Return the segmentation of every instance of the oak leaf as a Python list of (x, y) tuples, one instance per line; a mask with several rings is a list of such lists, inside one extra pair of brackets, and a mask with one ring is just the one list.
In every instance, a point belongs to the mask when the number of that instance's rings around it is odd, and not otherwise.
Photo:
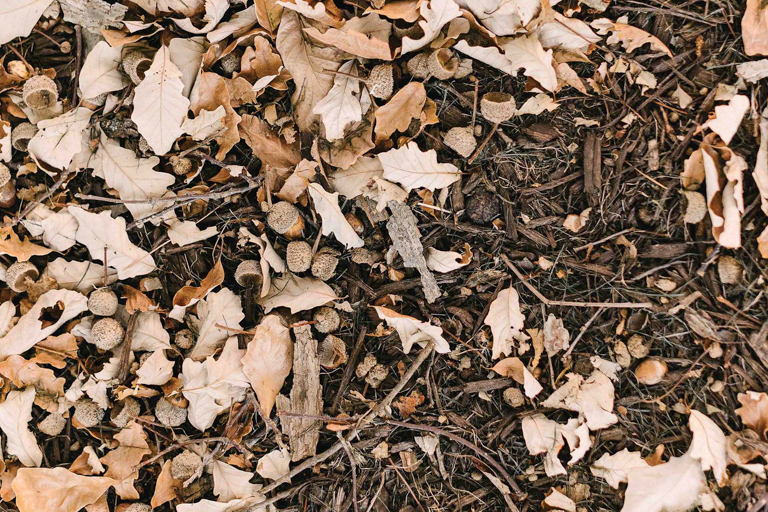
[(116, 282), (118, 278), (115, 270), (110, 268), (105, 272), (103, 265), (87, 261), (68, 261), (63, 258), (58, 258), (49, 262), (43, 274), (56, 280), (60, 288), (65, 289), (78, 291), (82, 293), (92, 290), (94, 286), (99, 286), (108, 285)]
[(61, 467), (52, 469), (46, 468), (20, 468), (13, 482), (12, 487), (16, 495), (16, 505), (20, 512), (38, 512), (52, 510), (59, 512), (77, 512), (84, 507), (97, 501), (109, 488), (117, 483), (114, 479), (105, 477), (81, 476)]
[(541, 414), (534, 414), (534, 415), (523, 418), (522, 423), (523, 436), (528, 450), (531, 455), (546, 454), (544, 461), (545, 472), (549, 477), (568, 474), (557, 456), (565, 443), (559, 425), (554, 421), (547, 418)]
[(0, 45), (4, 45), (17, 37), (28, 37), (37, 22), (53, 0), (4, 0), (0, 5), (0, 19), (2, 19), (0, 26)]
[(689, 452), (691, 457), (700, 461), (703, 470), (711, 469), (719, 485), (724, 485), (727, 476), (726, 471), (727, 460), (726, 451), (726, 437), (722, 430), (707, 416), (696, 410), (692, 410), (689, 419), (689, 424), (693, 437)]
[(190, 18), (171, 19), (178, 27), (187, 32), (198, 35), (202, 34), (206, 34), (212, 31), (226, 14), (230, 6), (230, 0), (205, 0), (205, 13), (203, 20), (207, 24), (202, 28), (198, 28), (192, 24)]
[(289, 144), (273, 131), (266, 122), (252, 115), (244, 114), (239, 125), (240, 135), (258, 157), (268, 165), (280, 168), (288, 168), (293, 167), (299, 163), (301, 159), (298, 144), (294, 143)]
[(426, 100), (426, 91), (422, 82), (411, 82), (399, 90), (386, 104), (376, 110), (376, 123), (375, 128), (376, 140), (380, 141), (388, 138), (396, 131), (405, 132), (408, 128), (412, 119), (419, 119)]
[(525, 366), (519, 358), (515, 357), (508, 357), (497, 362), (493, 369), (496, 373), (505, 377), (509, 377), (524, 386), (525, 395), (529, 398), (533, 398), (541, 392), (543, 388), (538, 381)]
[(403, 353), (408, 354), (415, 343), (425, 348), (430, 341), (434, 342), (435, 351), (439, 353), (446, 353), (450, 352), (450, 347), (448, 343), (442, 336), (442, 329), (427, 322), (422, 322), (415, 318), (398, 313), (388, 308), (379, 306), (373, 306), (380, 318), (386, 322), (388, 326), (395, 328), (400, 338), (403, 348)]
[(609, 378), (599, 370), (595, 370), (586, 381), (581, 375), (571, 373), (567, 374), (567, 382), (550, 395), (541, 406), (565, 409), (580, 413), (584, 418), (590, 430), (596, 430), (608, 427), (618, 421), (617, 416), (612, 413), (614, 402), (614, 387)]
[(79, 86), (84, 98), (94, 98), (102, 94), (122, 89), (127, 83), (119, 68), (122, 60), (122, 48), (113, 48), (105, 41), (99, 41), (87, 56), (79, 75)]
[(198, 303), (197, 310), (201, 323), (198, 332), (197, 342), (188, 355), (192, 360), (201, 361), (210, 356), (225, 342), (230, 335), (229, 331), (218, 326), (223, 326), (230, 329), (240, 329), (240, 323), (245, 317), (242, 307), (240, 297), (227, 288), (223, 288), (219, 291), (212, 293)]
[(446, 273), (464, 267), (470, 263), (472, 259), (472, 253), (469, 244), (465, 243), (464, 247), (465, 251), (464, 254), (454, 251), (444, 251), (438, 250), (433, 247), (428, 248), (426, 252), (426, 261), (429, 269), (441, 273)]
[(202, 299), (214, 288), (222, 284), (225, 276), (220, 258), (197, 287), (189, 285), (183, 287), (177, 291), (173, 298), (173, 309), (169, 315), (174, 320), (181, 321), (187, 308), (192, 306)]
[(768, 55), (768, 10), (763, 2), (759, 0), (748, 0), (746, 4), (746, 8), (741, 21), (741, 33), (745, 52), (747, 56), (760, 55)]
[(614, 454), (605, 453), (596, 461), (590, 466), (590, 470), (593, 475), (604, 478), (609, 485), (615, 489), (618, 489), (620, 483), (626, 483), (630, 471), (637, 468), (646, 468), (650, 466), (643, 458), (639, 452), (631, 452), (625, 448), (621, 451)]
[(113, 437), (119, 444), (118, 448), (114, 449), (99, 460), (108, 467), (107, 471), (104, 476), (115, 480), (115, 490), (122, 499), (139, 499), (139, 495), (132, 482), (139, 476), (135, 468), (145, 456), (152, 453), (146, 441), (146, 434), (141, 426), (134, 420)]
[(220, 501), (228, 502), (235, 499), (248, 498), (256, 494), (261, 485), (250, 483), (250, 479), (254, 476), (253, 473), (241, 470), (219, 460), (215, 460), (212, 464), (213, 480), (213, 491)]
[(613, 34), (605, 41), (609, 44), (621, 43), (624, 48), (629, 52), (641, 47), (646, 44), (650, 45), (652, 49), (662, 52), (672, 58), (673, 55), (666, 45), (656, 37), (648, 33), (641, 29), (628, 25), (626, 17), (620, 17), (616, 23), (606, 18), (601, 18), (590, 23), (591, 26), (597, 30), (599, 35), (606, 35), (609, 31)]
[(182, 488), (183, 481), (173, 478), (171, 471), (172, 460), (166, 460), (159, 475), (158, 475), (153, 495), (151, 499), (151, 507), (155, 508), (176, 498), (178, 490)]
[(340, 29), (332, 27), (321, 33), (316, 27), (309, 27), (304, 29), (309, 36), (327, 45), (335, 47), (340, 50), (365, 59), (376, 59), (390, 61), (393, 57), (389, 43), (389, 39), (392, 32), (392, 24), (375, 14), (365, 16), (355, 17), (345, 22)]
[(322, 116), (323, 124), (325, 128), (326, 139), (330, 141), (338, 140), (343, 138), (347, 126), (361, 121), (363, 112), (360, 100), (360, 80), (352, 77), (357, 75), (357, 70), (352, 60), (340, 65), (339, 74), (334, 76), (334, 85), (323, 98), (314, 105), (312, 113)]
[(346, 219), (339, 206), (338, 199), (339, 193), (328, 193), (322, 186), (317, 183), (313, 183), (308, 186), (308, 191), (313, 201), (316, 210), (322, 219), (322, 234), (327, 236), (333, 233), (338, 241), (343, 244), (348, 248), (362, 247), (364, 243)]
[(253, 339), (248, 344), (246, 354), (242, 357), (243, 370), (257, 396), (262, 411), (266, 416), (270, 415), (276, 399), (285, 380), (290, 373), (292, 367), (294, 345), (290, 335), (290, 330), (283, 324), (280, 316), (272, 314), (263, 318), (260, 324), (256, 327)]
[(706, 478), (699, 461), (693, 458), (689, 452), (680, 457), (672, 457), (668, 462), (658, 465), (631, 469), (628, 474), (628, 486), (626, 490), (622, 512), (684, 512), (689, 510), (694, 506), (702, 492), (706, 487)]
[(78, 107), (66, 113), (54, 118), (41, 121), (37, 124), (39, 131), (28, 143), (28, 150), (36, 158), (58, 169), (64, 169), (68, 168), (74, 156), (81, 151), (84, 131), (89, 124), (93, 112), (85, 107)]
[(500, 292), (489, 308), (484, 324), (491, 328), (493, 338), (492, 359), (500, 358), (502, 354), (511, 355), (515, 338), (519, 336), (524, 324), (525, 318), (520, 309), (519, 296), (516, 290), (511, 287)]
[(422, 48), (435, 39), (442, 28), (452, 20), (461, 16), (461, 10), (454, 0), (430, 0), (422, 2), (420, 8), (420, 13), (423, 20), (418, 23), (422, 30), (424, 35), (418, 39), (413, 39), (407, 36), (402, 39), (402, 55)]
[(27, 261), (33, 256), (42, 256), (50, 253), (52, 250), (32, 243), (29, 239), (21, 240), (10, 224), (0, 228), (0, 254), (6, 254), (15, 258), (19, 261)]
[(256, 470), (259, 475), (266, 479), (277, 480), (290, 472), (290, 462), (291, 458), (290, 453), (286, 450), (277, 449), (270, 452), (264, 456), (258, 461)]
[(437, 163), (437, 152), (432, 149), (425, 152), (420, 150), (416, 142), (409, 142), (404, 146), (381, 153), (378, 156), (383, 168), (383, 177), (390, 181), (400, 183), (407, 192), (417, 188), (426, 188), (432, 191), (444, 188), (459, 180), (460, 173), (457, 167), (449, 163)]
[(22, 391), (10, 391), (0, 406), (0, 428), (6, 436), (6, 449), (8, 454), (16, 456), (24, 466), (39, 466), (42, 462), (43, 454), (38, 445), (34, 433), (29, 429), (28, 424), (32, 419), (32, 408), (36, 395), (35, 388), (30, 386)]
[(189, 17), (203, 11), (205, 0), (133, 0), (131, 1), (152, 15), (156, 15), (160, 13), (177, 13)]
[(737, 398), (742, 406), (734, 411), (740, 417), (743, 424), (748, 428), (755, 432), (764, 440), (768, 440), (768, 395), (764, 392), (759, 393), (752, 391), (738, 394)]
[(272, 285), (268, 294), (260, 299), (259, 303), (264, 307), (267, 313), (278, 307), (289, 307), (292, 314), (324, 305), (339, 298), (330, 286), (315, 277), (301, 277), (286, 273), (272, 281)]

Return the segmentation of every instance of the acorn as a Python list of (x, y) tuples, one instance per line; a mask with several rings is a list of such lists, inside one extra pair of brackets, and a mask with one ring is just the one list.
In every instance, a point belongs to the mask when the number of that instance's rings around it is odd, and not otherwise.
[(124, 55), (122, 62), (123, 70), (135, 85), (139, 85), (144, 78), (146, 71), (151, 67), (152, 60), (140, 52), (134, 51)]
[(313, 275), (318, 278), (324, 281), (330, 280), (334, 276), (338, 262), (338, 256), (332, 251), (322, 251), (314, 257), (311, 269)]
[(394, 84), (393, 65), (388, 64), (380, 64), (373, 67), (366, 81), (366, 85), (371, 96), (381, 99), (386, 100), (392, 96)]
[(245, 288), (243, 305), (245, 313), (245, 319), (246, 323), (251, 323), (253, 319), (253, 313), (251, 305), (254, 290), (262, 285), (263, 281), (263, 277), (261, 267), (259, 261), (255, 260), (244, 260), (238, 265), (234, 276), (237, 283)]
[(446, 48), (441, 48), (431, 53), (427, 59), (427, 65), (429, 73), (436, 78), (440, 80), (446, 80), (452, 78), (457, 72), (459, 65), (459, 59), (455, 57), (452, 51)]
[(193, 163), (191, 159), (184, 157), (180, 157), (175, 155), (170, 157), (169, 161), (172, 167), (174, 174), (181, 176), (188, 174), (193, 168)]
[(12, 129), (11, 138), (12, 146), (19, 151), (27, 151), (27, 147), (29, 142), (35, 135), (38, 131), (37, 127), (33, 124), (28, 122), (23, 122)]
[(23, 99), (27, 106), (35, 110), (39, 110), (46, 109), (54, 105), (58, 99), (58, 90), (54, 81), (45, 75), (35, 75), (25, 82), (22, 93)]
[(453, 127), (443, 137), (443, 141), (445, 145), (452, 149), (461, 156), (466, 158), (470, 156), (477, 146), (477, 142), (470, 127)]
[(639, 364), (635, 370), (635, 376), (639, 383), (646, 385), (654, 385), (660, 383), (666, 374), (668, 369), (666, 362), (656, 359), (647, 359)]
[(116, 313), (118, 304), (118, 299), (115, 293), (108, 288), (99, 288), (90, 293), (88, 300), (88, 309), (96, 316), (103, 316), (105, 317), (114, 315)]
[(31, 262), (27, 261), (22, 262), (18, 261), (9, 266), (6, 272), (5, 279), (8, 286), (15, 292), (20, 293), (26, 291), (28, 285), (27, 283), (27, 279), (34, 281), (39, 277), (39, 271)]
[(2, 163), (0, 163), (0, 208), (10, 208), (15, 203), (16, 195), (15, 180), (13, 180), (10, 170)]
[(341, 338), (333, 335), (328, 335), (318, 347), (318, 358), (321, 366), (326, 369), (334, 369), (347, 362), (348, 358), (346, 346)]
[(108, 351), (118, 346), (123, 340), (125, 332), (120, 323), (109, 317), (100, 319), (93, 324), (91, 331), (91, 342), (98, 348), (103, 351)]
[(306, 241), (292, 241), (287, 245), (286, 252), (286, 262), (290, 271), (296, 273), (304, 272), (310, 268), (312, 263), (312, 248)]
[(267, 218), (268, 225), (276, 232), (285, 236), (290, 239), (295, 239), (301, 236), (304, 226), (304, 220), (297, 208), (289, 202), (282, 201), (273, 205), (270, 209)]
[(324, 334), (332, 333), (338, 330), (341, 322), (339, 314), (335, 309), (328, 307), (320, 307), (314, 312), (313, 319), (315, 323), (314, 327), (317, 331)]

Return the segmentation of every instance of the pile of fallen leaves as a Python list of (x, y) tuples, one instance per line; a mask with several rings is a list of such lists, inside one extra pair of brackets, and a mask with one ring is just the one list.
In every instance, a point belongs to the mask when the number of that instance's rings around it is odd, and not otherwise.
[[(733, 20), (732, 5), (712, 13), (673, 7), (672, 14), (693, 22), (665, 41), (628, 21), (640, 9), (596, 0), (550, 2), (543, 0), (129, 0), (0, 0), (0, 269), (0, 360), (1, 500), (23, 512), (144, 512), (155, 508), (185, 512), (307, 510), (591, 510), (614, 505), (625, 512), (764, 509), (768, 434), (768, 327), (764, 326), (768, 230), (756, 207), (768, 215), (768, 111), (760, 108), (768, 61), (741, 59), (724, 82), (701, 88), (683, 74), (703, 66), (712, 43), (691, 27), (711, 15)], [(654, 190), (637, 194), (657, 203), (656, 213), (638, 212), (640, 230), (610, 209), (629, 171)], [(669, 416), (677, 435), (657, 445), (623, 443), (640, 411)], [(745, 54), (768, 55), (768, 9), (750, 0), (741, 20)], [(559, 140), (552, 168), (536, 175), (515, 157)], [(659, 318), (686, 326), (662, 349), (637, 334)], [(711, 371), (703, 386), (741, 403), (738, 409), (702, 398), (703, 389), (669, 400), (703, 375), (699, 364)], [(636, 234), (685, 240), (638, 250)], [(705, 251), (696, 267), (684, 269), (687, 243)], [(474, 416), (503, 421), (480, 440)], [(605, 109), (602, 116), (572, 107), (578, 100)], [(748, 284), (740, 253), (758, 268)], [(557, 162), (580, 170), (567, 176), (553, 169)], [(708, 287), (689, 289), (698, 271)], [(558, 202), (543, 193), (563, 186)], [(705, 300), (713, 315), (694, 307)], [(641, 268), (642, 260), (668, 260)]]

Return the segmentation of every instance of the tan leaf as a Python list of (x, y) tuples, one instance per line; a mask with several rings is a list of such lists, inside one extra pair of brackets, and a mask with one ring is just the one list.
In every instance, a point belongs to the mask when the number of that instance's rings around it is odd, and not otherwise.
[(268, 453), (258, 461), (256, 470), (259, 475), (267, 479), (276, 480), (289, 473), (290, 469), (290, 463), (291, 457), (287, 450), (280, 450), (278, 449)]
[(565, 444), (559, 426), (555, 421), (547, 419), (543, 414), (535, 414), (523, 418), (522, 423), (523, 436), (528, 450), (531, 455), (546, 454), (544, 461), (545, 472), (549, 477), (568, 474), (558, 457), (559, 452)]
[(502, 354), (508, 355), (512, 353), (515, 339), (519, 334), (524, 325), (525, 318), (520, 309), (519, 296), (516, 290), (512, 286), (500, 292), (497, 297), (490, 305), (484, 324), (491, 328), (493, 338), (492, 359), (500, 358)]
[(212, 464), (213, 480), (213, 491), (220, 501), (228, 502), (235, 499), (247, 498), (255, 495), (261, 486), (257, 484), (250, 483), (250, 479), (254, 476), (252, 472), (243, 471), (219, 460), (215, 460)]
[(137, 311), (146, 312), (157, 308), (155, 302), (148, 297), (141, 291), (128, 285), (123, 285), (123, 294), (126, 299), (126, 304), (125, 306), (127, 313), (132, 314)]
[(390, 61), (393, 57), (389, 43), (389, 39), (392, 32), (392, 24), (375, 14), (352, 18), (343, 24), (341, 29), (331, 28), (322, 33), (315, 27), (309, 27), (304, 29), (309, 36), (323, 43), (353, 55), (367, 59), (376, 59)]
[(322, 160), (334, 167), (346, 169), (353, 165), (369, 151), (375, 147), (372, 138), (375, 113), (375, 109), (370, 108), (359, 125), (353, 126), (349, 129), (347, 136), (342, 139), (331, 142), (321, 138), (318, 143), (318, 152)]
[(380, 141), (388, 138), (396, 131), (405, 132), (408, 128), (412, 119), (419, 118), (426, 100), (426, 91), (422, 83), (413, 81), (404, 86), (384, 105), (376, 110), (376, 123), (375, 128), (376, 140)]
[(301, 159), (297, 143), (288, 144), (277, 134), (273, 132), (267, 123), (256, 117), (245, 113), (239, 126), (241, 136), (256, 155), (268, 165), (280, 168), (291, 168), (298, 164)]
[(103, 474), (106, 470), (101, 463), (92, 446), (86, 446), (81, 453), (72, 463), (69, 468), (70, 471), (79, 475), (89, 476)]
[(299, 198), (306, 191), (311, 181), (312, 182), (319, 168), (319, 163), (303, 159), (296, 167), (291, 175), (285, 181), (281, 188), (275, 195), (282, 200), (295, 204)]
[(58, 169), (67, 169), (76, 153), (81, 151), (84, 131), (90, 122), (93, 112), (85, 107), (78, 107), (66, 113), (54, 118), (41, 121), (37, 124), (39, 131), (28, 143), (28, 151), (38, 159)]
[(605, 479), (608, 484), (615, 489), (619, 489), (619, 484), (627, 482), (628, 475), (631, 470), (638, 468), (646, 468), (650, 466), (642, 457), (641, 452), (631, 452), (625, 448), (621, 451), (611, 455), (607, 453), (604, 454), (590, 466), (590, 470), (593, 475)]
[(178, 13), (190, 17), (204, 10), (205, 0), (132, 0), (132, 2), (139, 6), (152, 15), (156, 15), (161, 12), (172, 13)]
[(317, 183), (313, 183), (309, 185), (308, 190), (316, 210), (322, 219), (322, 234), (327, 236), (333, 233), (338, 241), (343, 244), (348, 248), (362, 247), (364, 243), (346, 219), (339, 206), (338, 201), (339, 193), (329, 193), (322, 186)]
[(641, 29), (626, 24), (628, 18), (622, 17), (616, 23), (606, 18), (601, 18), (591, 22), (591, 26), (597, 30), (599, 35), (606, 35), (609, 31), (613, 34), (605, 41), (609, 44), (621, 43), (624, 48), (629, 52), (641, 47), (646, 44), (650, 45), (652, 49), (666, 54), (671, 58), (673, 55), (666, 45), (656, 37), (648, 33)]
[(529, 398), (533, 398), (539, 394), (543, 389), (535, 377), (528, 370), (519, 358), (515, 357), (511, 357), (500, 360), (493, 368), (496, 373), (505, 377), (510, 377), (520, 384), (524, 385), (525, 395)]
[(49, 262), (43, 274), (56, 280), (61, 288), (83, 292), (87, 292), (98, 286), (108, 285), (117, 281), (117, 272), (110, 268), (106, 273), (107, 278), (105, 283), (105, 271), (103, 266), (96, 263), (85, 261), (68, 261), (63, 258), (58, 258)]
[(396, 329), (401, 340), (404, 353), (408, 354), (415, 343), (425, 348), (430, 341), (434, 342), (435, 351), (439, 353), (447, 353), (451, 350), (448, 343), (442, 336), (442, 328), (406, 315), (401, 314), (388, 308), (379, 306), (373, 306), (380, 318), (386, 322), (388, 326)]
[(334, 76), (334, 84), (326, 96), (316, 103), (312, 111), (315, 114), (322, 116), (323, 124), (325, 128), (326, 139), (330, 141), (338, 140), (344, 137), (345, 128), (354, 123), (362, 121), (362, 108), (359, 97), (361, 81), (351, 76), (357, 76), (357, 69), (354, 65), (354, 61), (348, 61), (341, 65), (338, 74)]
[(28, 37), (37, 22), (53, 0), (4, 0), (0, 6), (0, 19), (2, 19), (0, 26), (0, 45), (4, 45), (17, 37)]
[(232, 35), (239, 36), (244, 34), (252, 27), (257, 24), (258, 20), (257, 9), (246, 8), (233, 14), (231, 18), (227, 21), (219, 24), (215, 29), (208, 33), (206, 37), (210, 43), (216, 43), (225, 39)]
[(237, 127), (242, 118), (234, 110), (231, 104), (231, 99), (226, 80), (215, 72), (203, 72), (197, 79), (190, 95), (191, 104), (190, 108), (196, 116), (203, 110), (214, 111), (220, 106), (224, 106), (226, 113), (224, 120), (226, 131), (214, 140), (220, 145), (215, 158), (222, 160), (236, 143), (240, 142), (240, 133)]
[(278, 1), (277, 4), (290, 10), (297, 12), (303, 16), (333, 27), (339, 27), (345, 22), (341, 12), (331, 0), (286, 0), (284, 1)]
[(242, 307), (240, 297), (227, 288), (223, 288), (219, 291), (212, 293), (198, 303), (197, 310), (201, 323), (198, 329), (198, 335), (196, 344), (187, 356), (196, 361), (201, 361), (213, 354), (227, 339), (230, 335), (230, 331), (217, 326), (221, 326), (231, 329), (240, 329), (240, 323), (245, 317)]
[(120, 90), (127, 84), (123, 74), (119, 69), (122, 59), (122, 50), (118, 48), (113, 48), (105, 41), (99, 41), (87, 57), (79, 74), (79, 86), (85, 98), (94, 98), (104, 93)]
[(540, 42), (545, 49), (552, 49), (577, 50), (588, 53), (593, 44), (601, 40), (589, 27), (585, 22), (575, 18), (568, 18), (559, 13), (555, 12), (552, 20), (537, 27), (537, 31)]
[(33, 237), (41, 236), (45, 245), (57, 251), (62, 252), (72, 247), (76, 242), (75, 238), (78, 224), (72, 215), (65, 209), (54, 212), (44, 205), (39, 203), (26, 217), (22, 222)]
[(333, 48), (315, 45), (303, 34), (303, 28), (307, 25), (294, 10), (287, 10), (283, 14), (276, 40), (276, 47), (283, 59), (284, 65), (291, 72), (296, 88), (292, 98), (294, 109), (294, 117), (298, 126), (301, 131), (310, 131), (310, 126), (319, 121), (320, 117), (312, 112), (318, 102), (327, 95), (334, 83), (334, 76), (326, 71), (337, 71), (342, 57), (341, 52)]
[[(87, 298), (80, 293), (68, 290), (51, 290), (42, 295), (30, 310), (20, 318), (17, 323), (4, 337), (0, 338), (0, 361), (11, 355), (21, 354), (54, 333), (63, 325), (87, 309)], [(44, 310), (54, 309), (59, 316), (56, 322), (52, 322), (46, 320), (44, 325), (42, 315)]]
[(166, 222), (169, 227), (167, 233), (172, 243), (181, 247), (205, 240), (218, 234), (218, 230), (216, 226), (211, 226), (203, 230), (200, 229), (194, 221), (185, 221), (174, 220)]
[(626, 491), (623, 512), (681, 512), (689, 510), (694, 506), (700, 494), (706, 487), (706, 478), (698, 460), (694, 459), (689, 452), (680, 457), (671, 457), (669, 462), (653, 466), (631, 469), (628, 474), (628, 486)]
[(169, 316), (173, 319), (181, 321), (186, 310), (208, 294), (210, 290), (218, 286), (223, 282), (225, 275), (220, 258), (201, 282), (199, 287), (189, 285), (183, 287), (177, 291), (173, 298), (173, 309)]
[(12, 355), (0, 364), (0, 374), (11, 381), (17, 388), (25, 388), (28, 386), (34, 386), (39, 394), (45, 394), (55, 398), (64, 395), (64, 385), (66, 381), (60, 377), (58, 379), (51, 369), (39, 367), (35, 361), (28, 361), (21, 356), (17, 355)]
[(183, 481), (174, 479), (171, 474), (171, 460), (167, 459), (164, 464), (155, 484), (155, 489), (151, 501), (152, 508), (155, 508), (176, 498), (176, 491), (182, 488)]
[(419, 19), (420, 13), (419, 8), (423, 0), (396, 0), (388, 2), (378, 9), (371, 7), (367, 8), (365, 12), (374, 12), (390, 19), (403, 20), (409, 23), (412, 23)]
[(171, 40), (168, 46), (171, 62), (177, 66), (181, 73), (181, 80), (184, 86), (182, 93), (184, 97), (189, 98), (194, 84), (200, 73), (203, 56), (206, 48), (204, 37), (194, 37), (186, 38), (178, 37)]
[(138, 379), (136, 383), (146, 385), (162, 385), (168, 382), (173, 376), (173, 372), (174, 362), (167, 359), (164, 350), (160, 349), (153, 352), (144, 362), (136, 372)]
[(10, 391), (0, 406), (0, 428), (6, 436), (6, 449), (8, 454), (16, 456), (24, 466), (39, 466), (42, 462), (43, 454), (38, 445), (35, 436), (28, 427), (28, 422), (32, 420), (32, 409), (36, 394), (34, 387), (28, 387), (23, 391)]
[[(31, 257), (49, 254), (53, 250), (35, 244), (26, 239), (22, 241), (14, 231), (10, 224), (0, 228), (0, 254), (6, 254), (15, 258), (19, 261), (28, 261)], [(6, 218), (6, 223), (11, 219)]]
[(745, 54), (749, 56), (760, 55), (768, 55), (768, 10), (763, 2), (759, 0), (748, 0), (746, 4), (746, 8), (741, 21), (742, 36)]
[(195, 140), (202, 141), (225, 130), (224, 121), (226, 117), (226, 110), (223, 105), (219, 105), (214, 111), (201, 110), (199, 115), (192, 119), (185, 120), (182, 126), (183, 131), (188, 134)]
[(270, 415), (276, 399), (285, 380), (290, 373), (293, 362), (293, 342), (290, 335), (290, 330), (284, 326), (279, 315), (267, 315), (256, 328), (253, 339), (248, 343), (246, 354), (242, 357), (243, 370), (257, 396), (262, 411), (266, 416)]
[(461, 177), (458, 168), (451, 163), (438, 163), (436, 151), (432, 149), (425, 152), (420, 150), (416, 142), (409, 142), (406, 146), (381, 153), (378, 156), (383, 168), (383, 177), (390, 181), (399, 183), (409, 192), (416, 188), (426, 188), (432, 191), (444, 188), (457, 181)]
[(330, 286), (315, 277), (301, 277), (286, 273), (272, 281), (272, 286), (268, 294), (260, 299), (259, 303), (264, 307), (267, 313), (278, 307), (289, 307), (292, 314), (324, 305), (339, 298)]
[(441, 251), (431, 247), (427, 249), (426, 260), (428, 268), (436, 272), (445, 273), (461, 268), (469, 264), (472, 259), (472, 253), (469, 244), (464, 243), (464, 255), (455, 251)]
[(568, 381), (554, 392), (541, 405), (545, 407), (551, 407), (570, 410), (583, 415), (590, 430), (596, 430), (608, 427), (618, 421), (617, 416), (612, 413), (614, 402), (614, 387), (609, 378), (599, 370), (595, 370), (586, 381), (581, 375), (570, 373), (566, 375)]
[(743, 424), (748, 428), (759, 434), (763, 440), (768, 440), (768, 395), (764, 392), (758, 393), (750, 390), (746, 393), (740, 393), (737, 397), (742, 406), (734, 411), (740, 417)]
[(16, 504), (20, 512), (39, 512), (43, 511), (72, 512), (77, 512), (85, 506), (95, 502), (112, 486), (117, 483), (113, 478), (81, 476), (61, 467), (52, 469), (35, 468), (31, 469), (23, 468), (19, 470), (12, 487), (16, 495)]
[(424, 47), (436, 38), (442, 28), (452, 20), (461, 16), (461, 10), (454, 0), (429, 0), (421, 3), (420, 9), (420, 13), (423, 20), (418, 23), (422, 30), (424, 35), (418, 39), (413, 39), (407, 36), (402, 39), (402, 55), (406, 54)]
[(711, 469), (719, 485), (724, 485), (727, 476), (726, 471), (727, 460), (726, 453), (726, 437), (720, 428), (707, 416), (696, 410), (692, 410), (689, 419), (689, 424), (693, 437), (689, 451), (691, 457), (700, 461), (703, 470)]
[(491, 32), (489, 35), (504, 36), (515, 35), (524, 27), (528, 26), (541, 9), (539, 0), (519, 0), (515, 1), (503, 0), (485, 0), (481, 1), (467, 0), (456, 0), (460, 6), (472, 12), (479, 22)]
[(135, 422), (131, 422), (127, 427), (122, 429), (114, 438), (119, 444), (118, 448), (114, 449), (99, 460), (108, 467), (105, 477), (116, 480), (115, 490), (122, 499), (139, 499), (139, 495), (133, 485), (134, 480), (138, 477), (138, 472), (133, 470), (145, 456), (152, 453), (146, 441), (146, 434), (141, 426)]
[(758, 249), (763, 259), (768, 259), (768, 225), (757, 238)]
[(553, 488), (548, 496), (542, 501), (543, 510), (555, 510), (559, 512), (576, 512), (576, 503), (568, 497)]
[(178, 27), (187, 32), (198, 35), (202, 34), (206, 34), (212, 31), (218, 24), (227, 12), (230, 6), (229, 0), (205, 0), (205, 14), (202, 21), (206, 23), (203, 28), (199, 28), (192, 24), (190, 18), (171, 19)]

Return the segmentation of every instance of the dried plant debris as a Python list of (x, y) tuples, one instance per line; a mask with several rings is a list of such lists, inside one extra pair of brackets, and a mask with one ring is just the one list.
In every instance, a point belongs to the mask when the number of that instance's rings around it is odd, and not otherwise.
[(768, 132), (768, 6), (754, 0), (745, 3), (495, 0), (0, 0), (0, 499), (19, 512), (167, 512), (454, 510), (681, 512), (689, 510), (756, 512), (766, 507), (768, 448)]

